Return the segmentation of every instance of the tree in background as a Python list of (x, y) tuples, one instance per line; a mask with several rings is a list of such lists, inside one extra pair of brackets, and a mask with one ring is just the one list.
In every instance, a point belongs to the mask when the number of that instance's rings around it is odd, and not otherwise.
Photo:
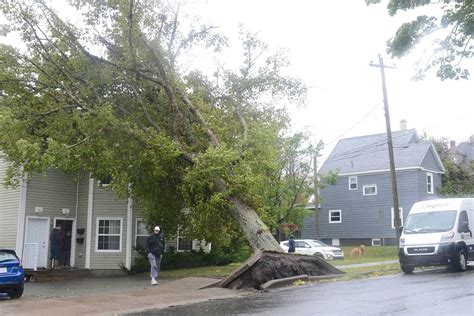
[(442, 185), (438, 190), (439, 194), (447, 196), (467, 196), (474, 195), (474, 161), (471, 161), (470, 164), (465, 166), (456, 162), (453, 152), (450, 149), (449, 141), (445, 138), (438, 139), (431, 138), (431, 140), (434, 144), (437, 151), (444, 165), (446, 171), (442, 179)]
[(284, 110), (275, 106), (280, 103), (303, 103), (306, 91), (300, 81), (284, 75), (283, 70), (288, 62), (281, 53), (270, 54), (266, 46), (253, 35), (243, 34), (243, 64), (237, 71), (219, 69), (219, 80), (211, 80), (199, 72), (184, 73), (179, 64), (179, 57), (198, 43), (216, 51), (227, 41), (215, 33), (213, 27), (201, 25), (183, 33), (178, 9), (156, 0), (130, 1), (70, 0), (77, 9), (69, 16), (84, 17), (77, 25), (66, 21), (44, 1), (1, 1), (0, 8), (8, 22), (3, 31), (16, 33), (24, 44), (19, 48), (3, 45), (0, 49), (0, 149), (7, 155), (10, 165), (8, 174), (11, 185), (25, 173), (31, 174), (55, 168), (74, 175), (79, 171), (96, 178), (113, 177), (110, 187), (123, 196), (131, 196), (143, 209), (149, 223), (159, 222), (164, 231), (172, 232), (185, 225), (187, 236), (196, 236), (214, 242), (233, 234), (238, 226), (254, 250), (282, 251), (265, 223), (268, 197), (262, 189), (280, 167), (279, 150), (288, 119)]
[[(432, 68), (436, 69), (438, 77), (442, 79), (467, 79), (470, 75), (469, 71), (462, 66), (462, 61), (474, 56), (474, 43), (472, 39), (474, 35), (474, 2), (471, 0), (451, 0), (437, 1), (415, 0), (389, 0), (388, 5), (388, 13), (392, 16), (396, 14), (400, 11), (412, 10), (424, 6), (438, 6), (442, 13), (440, 18), (433, 16), (421, 15), (412, 21), (401, 25), (393, 38), (388, 41), (388, 52), (394, 57), (401, 57), (409, 53), (425, 37), (435, 32), (445, 30), (444, 37), (436, 43), (437, 46), (429, 60), (426, 61), (426, 65), (418, 70), (417, 77), (420, 79), (424, 78), (426, 72)], [(366, 4), (379, 3), (382, 0), (366, 0)]]
[(270, 219), (270, 227), (274, 234), (280, 238), (286, 238), (288, 234), (302, 227), (304, 218), (312, 213), (306, 207), (314, 189), (313, 174), (313, 159), (322, 148), (324, 144), (320, 143), (315, 147), (309, 144), (308, 136), (300, 133), (289, 137), (282, 138), (279, 149), (280, 157), (279, 164), (276, 175), (268, 178), (273, 180), (263, 187), (266, 191), (267, 200), (265, 204), (268, 209), (266, 213)]

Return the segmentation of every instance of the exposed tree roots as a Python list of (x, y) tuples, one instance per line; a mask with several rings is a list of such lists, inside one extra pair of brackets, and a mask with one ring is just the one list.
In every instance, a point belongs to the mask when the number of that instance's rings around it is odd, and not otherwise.
[(266, 251), (264, 252), (257, 252), (252, 256), (240, 267), (218, 285), (225, 288), (240, 289), (260, 289), (261, 285), (271, 280), (297, 276), (301, 275), (316, 276), (320, 276), (338, 274), (344, 274), (344, 272), (332, 266), (324, 260), (314, 256), (299, 255)]

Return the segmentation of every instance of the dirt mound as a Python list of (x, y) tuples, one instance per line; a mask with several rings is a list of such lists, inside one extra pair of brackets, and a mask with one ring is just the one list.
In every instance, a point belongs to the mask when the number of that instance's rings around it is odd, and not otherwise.
[(316, 276), (320, 276), (338, 274), (344, 274), (344, 272), (332, 266), (324, 260), (314, 256), (299, 255), (274, 252), (257, 252), (251, 257), (240, 267), (229, 276), (221, 282), (219, 286), (227, 288), (238, 289), (255, 289), (259, 290), (261, 285), (271, 280), (297, 276), (301, 275)]

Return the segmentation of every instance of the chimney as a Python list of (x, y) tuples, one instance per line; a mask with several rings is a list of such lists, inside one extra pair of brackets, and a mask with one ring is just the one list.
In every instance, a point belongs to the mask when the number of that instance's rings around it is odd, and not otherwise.
[(400, 131), (406, 131), (407, 129), (407, 121), (403, 119), (400, 122)]
[(456, 142), (453, 140), (451, 140), (450, 143), (450, 149), (454, 149), (456, 145)]

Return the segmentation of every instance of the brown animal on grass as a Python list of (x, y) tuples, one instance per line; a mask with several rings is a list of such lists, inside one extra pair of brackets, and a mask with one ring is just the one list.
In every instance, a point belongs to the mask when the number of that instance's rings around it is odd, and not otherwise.
[(355, 256), (355, 257), (359, 257), (365, 253), (366, 251), (366, 250), (364, 245), (361, 245), (357, 247), (352, 249), (351, 252), (351, 258)]

